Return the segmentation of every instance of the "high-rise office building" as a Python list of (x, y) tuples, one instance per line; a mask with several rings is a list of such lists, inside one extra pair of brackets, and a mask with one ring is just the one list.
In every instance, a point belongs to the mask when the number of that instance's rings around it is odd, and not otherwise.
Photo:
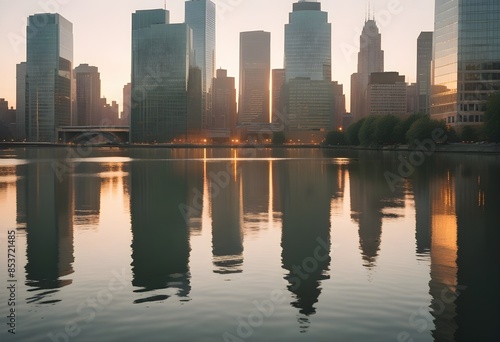
[(366, 20), (360, 38), (360, 50), (358, 54), (358, 63), (357, 72), (351, 76), (351, 113), (356, 121), (368, 115), (367, 106), (367, 88), (369, 81), (370, 74), (374, 72), (384, 72), (384, 52), (381, 48), (381, 35), (374, 19)]
[(285, 58), (286, 80), (302, 77), (306, 77), (312, 80), (322, 80), (331, 81), (331, 25), (328, 21), (328, 13), (321, 10), (321, 3), (302, 0), (293, 4), (293, 11), (289, 15), (289, 23), (285, 25)]
[(367, 89), (367, 108), (369, 115), (387, 115), (385, 114), (400, 116), (407, 114), (407, 86), (405, 82), (405, 77), (396, 72), (382, 72), (380, 73), (373, 73), (370, 75), (369, 82)]
[(21, 63), (17, 64), (16, 69), (16, 139), (20, 140), (24, 140), (26, 137), (26, 124), (25, 126), (26, 118), (26, 61)]
[(293, 11), (289, 16), (289, 23), (285, 25), (285, 66), (286, 82), (283, 93), (283, 103), (285, 115), (285, 127), (287, 139), (300, 141), (315, 142), (321, 141), (328, 131), (333, 129), (334, 107), (334, 87), (331, 81), (331, 25), (328, 21), (328, 13), (321, 10), (321, 3), (315, 2), (300, 1), (293, 4)]
[(431, 80), (432, 51), (433, 39), (433, 32), (421, 32), (417, 40), (417, 90), (419, 99), (417, 109), (417, 111), (423, 114), (430, 114), (430, 102)]
[(283, 108), (283, 98), (282, 93), (286, 78), (286, 74), (285, 69), (272, 69), (272, 106), (273, 122), (279, 121), (282, 116)]
[(345, 95), (343, 91), (343, 84), (340, 84), (336, 81), (332, 82), (333, 94), (334, 107), (333, 130), (339, 130), (343, 129), (343, 118), (346, 114), (346, 106)]
[(412, 114), (419, 113), (419, 103), (420, 95), (419, 97), (418, 87), (417, 83), (410, 83), (412, 84), (407, 84), (406, 89), (406, 94), (407, 112), (408, 114)]
[(236, 132), (237, 119), (236, 106), (236, 100), (235, 77), (227, 77), (227, 70), (221, 69), (217, 69), (217, 76), (213, 81), (212, 104), (213, 108), (210, 121), (208, 123), (208, 127), (212, 129), (222, 129), (229, 130), (233, 137)]
[(188, 99), (188, 89), (189, 77), (192, 59), (192, 32), (187, 24), (170, 24), (169, 11), (161, 9), (136, 11), (132, 16), (132, 87), (131, 142), (136, 143), (184, 141), (187, 137)]
[(270, 92), (270, 44), (271, 36), (270, 32), (258, 31), (240, 32), (240, 56), (239, 121), (240, 124), (263, 123), (269, 123)]
[(73, 42), (72, 23), (67, 20), (59, 14), (45, 14), (33, 14), (28, 18), (27, 37), (27, 60), (26, 107), (27, 113), (26, 122), (27, 140), (35, 142), (57, 142), (56, 130), (57, 126), (71, 125), (71, 88), (73, 56)]
[(132, 94), (132, 90), (131, 83), (128, 83), (124, 86), (123, 91), (123, 102), (121, 115), (120, 117), (121, 125), (128, 126), (130, 125), (131, 106)]
[(101, 84), (100, 75), (97, 67), (86, 64), (82, 64), (75, 68), (74, 73), (76, 81), (76, 92), (77, 124), (80, 126), (95, 126), (100, 125), (101, 120), (99, 111), (101, 95)]
[(195, 57), (195, 65), (201, 69), (202, 81), (202, 126), (205, 126), (206, 116), (210, 109), (210, 96), (209, 96), (212, 80), (215, 75), (216, 55), (216, 6), (211, 0), (190, 0), (185, 2), (185, 23), (189, 25), (193, 32), (193, 46)]
[(490, 94), (500, 90), (500, 2), (496, 0), (435, 0), (435, 24), (433, 48), (433, 81), (431, 93), (431, 117), (440, 120), (445, 120), (450, 126), (478, 125), (483, 122), (484, 106)]
[(285, 121), (287, 138), (294, 141), (299, 140), (303, 142), (321, 142), (326, 134), (334, 128), (334, 91), (333, 82), (327, 81), (312, 80), (304, 78), (297, 78), (286, 82), (284, 93), (285, 95), (284, 101), (286, 117)]

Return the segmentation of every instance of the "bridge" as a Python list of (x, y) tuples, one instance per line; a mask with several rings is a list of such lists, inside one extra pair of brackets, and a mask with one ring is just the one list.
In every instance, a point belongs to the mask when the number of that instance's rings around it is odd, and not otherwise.
[(106, 140), (107, 142), (115, 144), (121, 143), (125, 143), (129, 141), (129, 126), (60, 126), (57, 130), (58, 141), (64, 143), (83, 144), (91, 141), (97, 138)]

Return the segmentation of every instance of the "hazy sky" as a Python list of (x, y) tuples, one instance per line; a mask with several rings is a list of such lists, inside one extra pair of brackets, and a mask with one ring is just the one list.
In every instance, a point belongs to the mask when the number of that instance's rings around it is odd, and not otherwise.
[[(11, 106), (15, 106), (15, 65), (26, 60), (26, 24), (28, 15), (36, 13), (57, 12), (73, 23), (74, 45), (74, 67), (84, 62), (98, 67), (101, 75), (102, 95), (121, 104), (123, 86), (130, 81), (131, 63), (131, 14), (139, 9), (163, 8), (165, 0), (20, 0), (16, 1), (0, 0), (0, 98), (6, 98)], [(288, 15), (295, 0), (213, 0), (217, 7), (217, 49), (216, 66), (228, 69), (229, 76), (239, 77), (239, 31), (263, 30), (271, 32), (272, 56), (272, 68), (283, 68), (284, 26), (288, 21)], [(382, 35), (382, 47), (385, 51), (385, 71), (399, 71), (405, 75), (407, 82), (416, 82), (416, 42), (420, 31), (432, 31), (434, 24), (434, 0), (370, 0)], [(368, 0), (323, 0), (321, 8), (329, 13), (329, 21), (332, 25), (332, 69), (333, 79), (343, 84), (349, 110), (350, 75), (356, 71), (359, 37), (364, 21)], [(184, 22), (184, 0), (167, 0), (167, 7), (170, 11), (171, 23)]]

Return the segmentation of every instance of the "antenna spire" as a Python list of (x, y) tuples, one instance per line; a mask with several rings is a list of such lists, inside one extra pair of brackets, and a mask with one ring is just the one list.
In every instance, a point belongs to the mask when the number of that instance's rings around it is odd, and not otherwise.
[(164, 8), (166, 11), (167, 7), (167, 0), (164, 0)]

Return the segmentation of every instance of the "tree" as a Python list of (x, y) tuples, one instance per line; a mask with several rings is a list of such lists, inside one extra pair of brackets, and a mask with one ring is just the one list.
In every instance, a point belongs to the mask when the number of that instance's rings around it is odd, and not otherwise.
[(276, 145), (282, 145), (284, 144), (286, 140), (285, 133), (281, 131), (279, 132), (273, 132), (272, 141), (273, 144)]
[(393, 138), (393, 132), (395, 128), (401, 120), (393, 115), (383, 115), (385, 116), (378, 117), (375, 124), (375, 130), (374, 134), (375, 140), (374, 142), (380, 145), (387, 144), (393, 144), (396, 142)]
[(479, 133), (475, 127), (469, 126), (464, 126), (462, 129), (460, 136), (461, 141), (466, 142), (474, 142), (478, 141), (479, 135)]
[(406, 134), (415, 121), (427, 116), (420, 114), (413, 114), (411, 115), (405, 119), (400, 121), (396, 126), (393, 131), (393, 136), (392, 138), (395, 143), (404, 144), (408, 143), (407, 139), (406, 138)]
[(487, 139), (492, 142), (500, 143), (500, 92), (492, 94), (489, 99), (486, 106), (486, 110), (484, 116), (484, 133)]
[(359, 132), (366, 118), (361, 119), (349, 126), (346, 132), (346, 139), (348, 144), (354, 146), (360, 145), (359, 136)]
[(376, 140), (375, 133), (377, 117), (375, 116), (368, 116), (363, 123), (359, 131), (359, 136), (358, 134), (360, 144), (364, 146), (369, 146), (373, 144), (376, 144)]
[(344, 132), (338, 131), (331, 131), (326, 136), (324, 144), (328, 146), (329, 145), (333, 146), (336, 145), (345, 145), (346, 143), (346, 138)]
[[(407, 140), (411, 146), (415, 145), (419, 141), (423, 141), (427, 139), (433, 139), (435, 135), (434, 132), (438, 130), (443, 131), (442, 136), (446, 137), (445, 141), (447, 138), (446, 132), (448, 132), (446, 125), (443, 121), (432, 120), (426, 116), (414, 122), (408, 131), (406, 135)], [(435, 141), (438, 142), (445, 142), (443, 141)]]

